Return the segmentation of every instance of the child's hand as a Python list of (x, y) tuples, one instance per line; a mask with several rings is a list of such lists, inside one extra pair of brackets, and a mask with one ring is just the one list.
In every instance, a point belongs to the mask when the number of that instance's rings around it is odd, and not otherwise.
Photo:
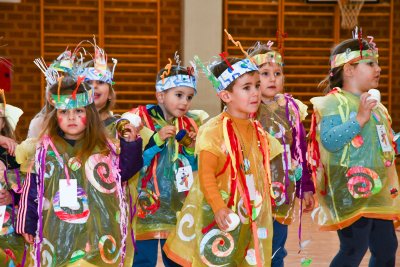
[(372, 108), (373, 109), (377, 103), (377, 101), (373, 99), (369, 99), (368, 101), (368, 97), (371, 95), (368, 93), (363, 93), (360, 97), (360, 103), (358, 111), (356, 118), (362, 128), (369, 120), (371, 115)]
[(27, 233), (23, 233), (22, 235), (27, 243), (32, 244), (34, 243), (34, 239), (33, 235)]
[(188, 135), (192, 140), (191, 144), (187, 147), (192, 148), (195, 146), (197, 133), (194, 131), (190, 131), (188, 134)]
[(303, 193), (303, 198), (305, 206), (305, 208), (303, 210), (305, 213), (310, 212), (314, 209), (315, 203), (314, 196), (312, 191), (308, 191)]
[(158, 134), (161, 140), (164, 141), (168, 138), (175, 136), (176, 132), (176, 127), (174, 126), (169, 125), (162, 127), (158, 132)]
[(215, 220), (218, 226), (222, 231), (226, 231), (228, 228), (231, 221), (228, 215), (233, 212), (232, 210), (226, 207), (224, 207), (217, 211), (217, 213), (215, 213)]
[(137, 139), (138, 131), (136, 127), (135, 127), (131, 124), (127, 124), (125, 125), (124, 126), (124, 130), (126, 130), (123, 137), (126, 142), (132, 142), (136, 140)]
[(15, 156), (15, 150), (17, 143), (16, 141), (10, 138), (4, 136), (0, 136), (0, 146), (6, 149), (9, 155), (14, 156)]
[(0, 192), (0, 206), (5, 205), (13, 204), (12, 203), (12, 198), (11, 193), (4, 189), (1, 189)]

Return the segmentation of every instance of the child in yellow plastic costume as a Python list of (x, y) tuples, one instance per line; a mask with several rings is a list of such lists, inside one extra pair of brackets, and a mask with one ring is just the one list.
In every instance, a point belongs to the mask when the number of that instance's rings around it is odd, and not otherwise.
[[(330, 266), (358, 266), (369, 247), (371, 253), (370, 266), (395, 266), (397, 243), (393, 222), (400, 214), (399, 182), (394, 163), (395, 149), (390, 117), (386, 108), (375, 99), (370, 98), (369, 90), (378, 87), (381, 69), (378, 64), (378, 52), (374, 45), (361, 38), (357, 31), (354, 39), (345, 40), (334, 48), (331, 55), (331, 70), (328, 79), (327, 96), (311, 98), (314, 111), (311, 130), (310, 159), (314, 165), (314, 171), (317, 175), (317, 193), (319, 206), (318, 223), (322, 230), (337, 230), (340, 242), (340, 249)], [(379, 137), (385, 135), (386, 142), (382, 142)]]
[[(200, 128), (196, 144), (196, 152), (199, 156), (199, 180), (195, 182), (180, 213), (175, 231), (170, 235), (165, 246), (164, 250), (170, 258), (184, 266), (270, 266), (271, 261), (272, 223), (269, 160), (282, 150), (278, 141), (264, 132), (261, 125), (257, 120), (249, 119), (257, 110), (261, 100), (259, 75), (257, 67), (247, 59), (228, 58), (212, 67), (212, 73), (207, 73), (207, 68), (203, 66), (203, 70), (212, 82), (219, 96), (226, 106), (226, 110), (210, 120)], [(237, 221), (236, 228), (232, 225)]]

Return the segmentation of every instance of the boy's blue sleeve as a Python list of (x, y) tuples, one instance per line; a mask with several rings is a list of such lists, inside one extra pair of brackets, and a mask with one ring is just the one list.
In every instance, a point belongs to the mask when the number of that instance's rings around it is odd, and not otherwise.
[(198, 169), (198, 165), (197, 158), (194, 153), (194, 148), (189, 148), (183, 147), (183, 149), (182, 150), (184, 155), (188, 160), (192, 168), (192, 171), (197, 171)]
[(161, 141), (158, 136), (158, 133), (155, 133), (150, 139), (143, 152), (143, 165), (145, 166), (149, 166), (152, 160), (155, 156), (157, 154), (163, 150), (166, 147), (165, 142)]
[(350, 142), (356, 135), (360, 133), (361, 128), (358, 122), (355, 117), (350, 119), (346, 122), (342, 123), (340, 115), (334, 115), (328, 116), (322, 118), (320, 129), (321, 135), (321, 141), (324, 147), (330, 152), (335, 152), (341, 149)]

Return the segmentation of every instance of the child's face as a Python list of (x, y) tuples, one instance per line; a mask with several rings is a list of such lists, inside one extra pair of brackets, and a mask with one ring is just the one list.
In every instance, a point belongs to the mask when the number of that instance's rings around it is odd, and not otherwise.
[(163, 105), (165, 114), (165, 119), (169, 120), (174, 117), (176, 118), (184, 116), (188, 111), (195, 93), (194, 89), (190, 87), (183, 86), (181, 87), (175, 87), (163, 92), (159, 93), (157, 98), (159, 103)]
[(236, 79), (232, 89), (232, 92), (226, 91), (222, 94), (227, 94), (226, 100), (222, 99), (226, 102), (228, 109), (229, 113), (236, 117), (245, 119), (249, 117), (250, 114), (257, 112), (259, 106), (261, 101), (260, 81), (260, 77), (258, 72), (250, 74), (245, 74)]
[(81, 139), (84, 135), (84, 130), (85, 132), (87, 121), (86, 112), (86, 108), (75, 108), (77, 109), (61, 110), (57, 110), (57, 116), (58, 124), (60, 128), (64, 133), (65, 138), (72, 140), (77, 140)]
[(282, 67), (275, 63), (266, 63), (261, 66), (259, 70), (261, 83), (260, 85), (262, 97), (263, 100), (272, 100), (275, 95), (283, 92), (283, 88), (284, 80)]
[(99, 110), (105, 106), (107, 102), (109, 97), (110, 87), (106, 82), (101, 81), (97, 81), (92, 80), (92, 81), (88, 82), (92, 85), (94, 89), (94, 102), (97, 110)]
[(354, 82), (353, 84), (358, 88), (359, 93), (367, 92), (370, 89), (377, 88), (379, 84), (380, 75), (381, 69), (376, 61), (373, 61), (369, 62), (364, 62), (356, 64), (353, 65), (354, 69), (353, 75), (352, 78)]

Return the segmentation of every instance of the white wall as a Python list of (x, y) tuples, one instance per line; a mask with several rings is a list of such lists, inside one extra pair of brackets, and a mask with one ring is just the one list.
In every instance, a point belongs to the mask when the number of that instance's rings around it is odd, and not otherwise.
[[(222, 50), (223, 16), (222, 17), (223, 0), (183, 0), (182, 42), (183, 54), (183, 61), (188, 67), (189, 61), (193, 59), (194, 55), (198, 55), (203, 62), (208, 62), (212, 56), (217, 56)], [(208, 112), (212, 117), (220, 113), (221, 109), (220, 101), (215, 91), (203, 73), (200, 73), (198, 84), (198, 93), (195, 97), (192, 105), (192, 109), (202, 109)]]

